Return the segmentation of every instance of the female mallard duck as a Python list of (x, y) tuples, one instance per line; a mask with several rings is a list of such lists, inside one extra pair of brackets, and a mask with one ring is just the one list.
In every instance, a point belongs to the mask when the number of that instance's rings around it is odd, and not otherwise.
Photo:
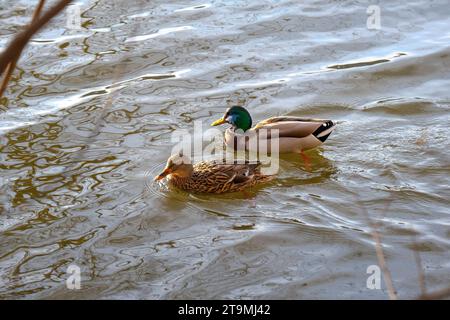
[(160, 180), (167, 176), (171, 185), (184, 190), (202, 193), (220, 193), (242, 191), (257, 184), (271, 180), (273, 176), (263, 175), (260, 170), (260, 162), (251, 163), (231, 164), (203, 161), (193, 165), (188, 157), (181, 154), (170, 156), (162, 173), (156, 176), (154, 180)]
[[(244, 136), (259, 135), (263, 128), (267, 130), (264, 137), (260, 138), (267, 140), (268, 151), (270, 148), (270, 141), (271, 137), (270, 130), (277, 129), (279, 141), (278, 148), (280, 153), (301, 153), (306, 150), (314, 148), (322, 144), (329, 136), (336, 126), (331, 120), (314, 119), (310, 119), (291, 116), (284, 116), (272, 117), (262, 121), (252, 128), (252, 119), (249, 113), (245, 108), (238, 106), (233, 106), (227, 110), (222, 118), (210, 124), (213, 126), (229, 123), (232, 127), (226, 130), (225, 135), (225, 141), (227, 146), (236, 150), (257, 151), (253, 150)], [(261, 146), (261, 139), (259, 143)]]

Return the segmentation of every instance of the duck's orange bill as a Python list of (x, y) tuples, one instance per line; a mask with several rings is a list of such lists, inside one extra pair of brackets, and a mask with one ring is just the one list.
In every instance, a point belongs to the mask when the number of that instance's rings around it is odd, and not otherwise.
[(226, 123), (226, 120), (224, 118), (220, 118), (222, 119), (219, 119), (215, 121), (211, 124), (211, 126), (215, 126), (220, 125)]
[(173, 171), (169, 168), (165, 168), (167, 169), (164, 169), (164, 171), (154, 178), (154, 181), (158, 181), (162, 179), (172, 172)]

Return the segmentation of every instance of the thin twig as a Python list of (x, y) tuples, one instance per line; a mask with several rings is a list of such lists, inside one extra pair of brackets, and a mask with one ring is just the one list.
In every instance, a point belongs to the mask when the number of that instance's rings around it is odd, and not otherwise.
[(388, 290), (388, 295), (391, 300), (396, 300), (398, 299), (393, 283), (391, 274), (386, 264), (384, 253), (382, 246), (381, 238), (376, 228), (376, 224), (372, 224), (372, 229), (371, 234), (376, 244), (375, 248), (376, 250), (377, 258), (381, 269), (383, 273), (384, 277), (385, 284)]
[[(414, 255), (415, 261), (417, 267), (418, 279), (420, 288), (421, 296), (426, 296), (426, 286), (425, 275), (421, 259), (420, 252), (417, 250), (412, 249)], [(417, 244), (415, 235), (413, 235), (412, 238), (413, 245)]]
[(32, 23), (36, 21), (39, 17), (41, 13), (43, 7), (45, 3), (45, 0), (40, 0), (33, 14), (32, 21)]
[(6, 89), (10, 79), (16, 66), (17, 58), (16, 58), (8, 64), (5, 71), (5, 75), (3, 78), (0, 88), (0, 97), (2, 97)]
[[(382, 271), (385, 284), (388, 291), (388, 295), (390, 300), (397, 300), (398, 298), (393, 282), (392, 277), (390, 271), (387, 266), (382, 244), (381, 237), (377, 229), (378, 225), (377, 223), (373, 222), (368, 213), (366, 208), (362, 205), (361, 208), (366, 218), (371, 229), (370, 233), (375, 242), (375, 246), (378, 263)], [(383, 212), (383, 216), (385, 215), (389, 208), (391, 201), (387, 202)]]
[[(3, 80), (0, 86), (0, 97), (2, 97), (6, 89), (11, 77), (12, 76), (16, 66), (18, 59), (19, 59), (22, 52), (23, 48), (17, 54), (17, 55), (7, 66)], [(45, 2), (45, 0), (40, 0), (33, 14), (31, 24), (35, 22), (38, 18), (39, 17)]]
[(57, 3), (39, 18), (34, 22), (33, 22), (26, 28), (15, 37), (10, 43), (0, 56), (0, 75), (2, 75), (6, 69), (9, 63), (18, 57), (23, 49), (29, 41), (33, 35), (37, 32), (49, 21), (64, 9), (72, 0), (61, 0)]

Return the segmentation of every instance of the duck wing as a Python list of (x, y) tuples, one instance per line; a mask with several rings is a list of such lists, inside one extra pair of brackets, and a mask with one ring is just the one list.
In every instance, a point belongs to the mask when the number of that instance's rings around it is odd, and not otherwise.
[(259, 161), (243, 163), (238, 163), (236, 162), (231, 164), (214, 161), (212, 162), (200, 162), (194, 166), (194, 172), (198, 172), (202, 175), (207, 179), (215, 183), (223, 183), (230, 182), (237, 184), (243, 183), (247, 182), (253, 178), (255, 174), (257, 175), (261, 174), (259, 168), (261, 164)]
[(257, 131), (261, 129), (277, 129), (279, 133), (279, 137), (302, 138), (312, 134), (317, 137), (320, 136), (320, 133), (327, 131), (335, 126), (335, 122), (334, 124), (333, 121), (324, 119), (315, 119), (305, 118), (290, 116), (280, 116), (276, 117), (272, 117), (264, 120), (258, 123), (255, 127), (251, 129)]

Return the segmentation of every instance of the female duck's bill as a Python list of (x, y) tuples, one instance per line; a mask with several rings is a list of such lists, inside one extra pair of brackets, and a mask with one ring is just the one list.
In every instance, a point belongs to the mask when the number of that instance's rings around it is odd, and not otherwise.
[(191, 175), (193, 170), (193, 166), (190, 158), (184, 155), (181, 151), (180, 153), (173, 155), (168, 159), (165, 167), (161, 173), (154, 178), (154, 181), (158, 181), (164, 178), (169, 175), (174, 175), (178, 177), (185, 178)]
[(154, 181), (159, 181), (163, 179), (168, 175), (172, 173), (172, 170), (169, 168), (165, 168), (163, 171), (154, 178)]

